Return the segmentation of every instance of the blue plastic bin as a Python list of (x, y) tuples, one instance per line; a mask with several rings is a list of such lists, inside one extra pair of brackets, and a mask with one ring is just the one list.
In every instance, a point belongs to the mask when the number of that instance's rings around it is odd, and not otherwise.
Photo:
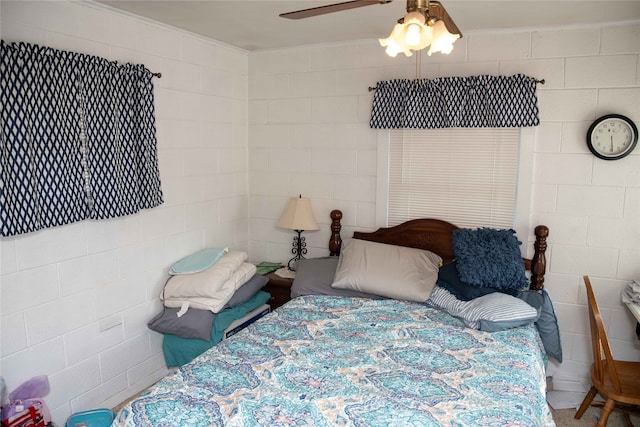
[(65, 427), (109, 427), (116, 416), (115, 412), (107, 408), (100, 408), (79, 412), (71, 415), (66, 422)]

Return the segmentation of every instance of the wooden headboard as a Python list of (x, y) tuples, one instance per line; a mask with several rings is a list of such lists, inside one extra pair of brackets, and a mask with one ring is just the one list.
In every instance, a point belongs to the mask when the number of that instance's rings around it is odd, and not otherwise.
[[(396, 245), (428, 250), (437, 254), (443, 258), (444, 264), (454, 260), (452, 232), (460, 227), (443, 220), (433, 219), (414, 219), (390, 228), (381, 228), (372, 232), (354, 232), (353, 238), (388, 244)], [(544, 275), (546, 271), (546, 260), (545, 253), (547, 248), (546, 239), (549, 233), (549, 228), (543, 225), (539, 225), (533, 230), (536, 237), (534, 244), (534, 255), (532, 259), (523, 258), (525, 268), (531, 272), (530, 289), (535, 290), (540, 290), (544, 288)], [(330, 215), (332, 220), (331, 229), (332, 233), (329, 243), (330, 256), (339, 256), (342, 242), (340, 234), (341, 226), (342, 212), (338, 210), (333, 210)]]

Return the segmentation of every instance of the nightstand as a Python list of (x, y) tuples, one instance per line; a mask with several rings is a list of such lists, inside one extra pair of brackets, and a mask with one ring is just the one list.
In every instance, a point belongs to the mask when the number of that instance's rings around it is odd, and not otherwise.
[(268, 302), (272, 309), (274, 310), (290, 300), (290, 295), (293, 279), (280, 277), (274, 273), (271, 273), (266, 276), (269, 280), (262, 290), (271, 294), (271, 298)]

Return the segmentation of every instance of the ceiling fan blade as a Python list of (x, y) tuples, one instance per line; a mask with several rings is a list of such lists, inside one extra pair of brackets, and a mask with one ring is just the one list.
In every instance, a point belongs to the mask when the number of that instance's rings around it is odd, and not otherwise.
[(392, 0), (353, 0), (350, 1), (334, 4), (290, 12), (279, 14), (280, 17), (291, 19), (300, 19), (346, 10), (375, 4), (383, 4), (388, 3)]
[(445, 25), (448, 31), (453, 34), (459, 34), (462, 38), (462, 34), (442, 4), (438, 1), (429, 1), (429, 15), (441, 19)]

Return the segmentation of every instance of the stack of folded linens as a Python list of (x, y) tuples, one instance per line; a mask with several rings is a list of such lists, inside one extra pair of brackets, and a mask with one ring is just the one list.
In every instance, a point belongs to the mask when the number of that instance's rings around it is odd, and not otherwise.
[(256, 274), (256, 265), (246, 262), (248, 255), (241, 251), (231, 251), (227, 248), (209, 248), (190, 255), (173, 265), (169, 272), (170, 276), (160, 297), (164, 305), (163, 311), (148, 323), (149, 328), (164, 334), (170, 334), (185, 338), (196, 338), (206, 341), (211, 341), (212, 327), (217, 315), (223, 311), (246, 303), (254, 297), (267, 282), (267, 278)]
[(211, 311), (216, 314), (221, 311), (239, 287), (248, 281), (256, 272), (256, 266), (244, 261), (249, 257), (245, 252), (235, 251), (229, 251), (223, 255), (212, 265), (204, 270), (194, 273), (173, 275), (168, 281), (161, 296), (166, 307), (179, 308), (184, 312), (191, 307)]

